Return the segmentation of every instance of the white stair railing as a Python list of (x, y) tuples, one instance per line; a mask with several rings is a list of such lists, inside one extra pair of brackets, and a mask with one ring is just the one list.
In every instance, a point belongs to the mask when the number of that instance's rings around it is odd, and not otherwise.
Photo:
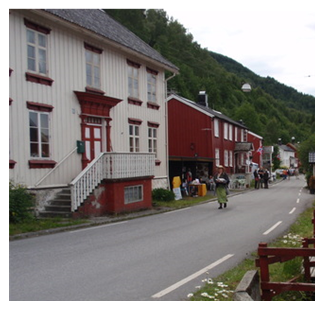
[(71, 190), (71, 207), (72, 211), (76, 211), (83, 202), (104, 179), (123, 179), (148, 176), (154, 176), (155, 156), (153, 153), (102, 153), (90, 163), (70, 184)]

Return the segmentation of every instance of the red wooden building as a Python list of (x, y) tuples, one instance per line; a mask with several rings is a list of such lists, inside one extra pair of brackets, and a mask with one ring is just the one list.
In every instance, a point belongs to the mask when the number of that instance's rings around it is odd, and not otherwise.
[(258, 139), (252, 135), (249, 135), (247, 127), (241, 123), (235, 121), (219, 112), (209, 108), (205, 92), (200, 92), (198, 103), (192, 101), (174, 94), (168, 97), (168, 143), (169, 165), (169, 176), (171, 181), (175, 175), (184, 177), (187, 170), (190, 169), (194, 177), (201, 178), (206, 178), (212, 175), (216, 174), (216, 166), (223, 165), (228, 174), (245, 174), (251, 172), (251, 166), (252, 158), (254, 153), (262, 143), (262, 139)]

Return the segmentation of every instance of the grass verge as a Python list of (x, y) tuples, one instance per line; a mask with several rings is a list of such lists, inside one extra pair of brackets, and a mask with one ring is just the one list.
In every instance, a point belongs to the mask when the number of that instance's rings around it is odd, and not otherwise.
[(40, 219), (36, 219), (36, 218), (13, 224), (14, 223), (9, 223), (9, 235), (11, 236), (24, 233), (40, 231), (40, 230), (44, 230), (56, 228), (77, 225), (89, 222), (86, 220), (79, 220), (58, 218)]
[[(253, 252), (250, 259), (246, 259), (234, 268), (217, 277), (212, 279), (208, 277), (204, 280), (203, 279), (204, 286), (199, 288), (195, 293), (188, 295), (188, 298), (193, 301), (232, 301), (234, 292), (237, 286), (247, 271), (258, 269), (255, 265), (255, 260), (257, 257), (257, 253)], [(309, 237), (310, 239), (313, 235), (313, 225), (310, 220), (313, 218), (314, 206), (304, 211), (290, 228), (287, 234), (277, 239), (273, 242), (267, 245), (271, 247), (301, 247), (301, 242), (302, 238)], [(286, 281), (301, 274), (301, 269), (302, 259), (299, 258), (283, 263), (278, 263), (270, 265), (270, 271), (271, 281)], [(302, 301), (311, 300), (309, 296), (303, 292), (290, 292), (290, 291), (278, 295), (273, 298), (274, 301)]]

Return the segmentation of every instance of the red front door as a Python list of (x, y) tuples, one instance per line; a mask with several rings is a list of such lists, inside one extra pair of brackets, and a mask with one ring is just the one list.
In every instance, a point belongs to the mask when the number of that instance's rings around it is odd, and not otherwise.
[(101, 126), (102, 121), (101, 118), (89, 117), (87, 117), (86, 124), (84, 127), (85, 133), (84, 131), (85, 150), (85, 154), (87, 158), (88, 162), (90, 162), (99, 155), (102, 151), (102, 124)]

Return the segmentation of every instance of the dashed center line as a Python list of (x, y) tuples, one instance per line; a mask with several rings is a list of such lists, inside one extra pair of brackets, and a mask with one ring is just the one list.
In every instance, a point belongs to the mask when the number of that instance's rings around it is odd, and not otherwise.
[(263, 235), (267, 235), (268, 234), (272, 231), (283, 222), (281, 221), (278, 222), (269, 229), (263, 233)]
[(290, 214), (294, 213), (296, 209), (295, 207), (288, 213)]

